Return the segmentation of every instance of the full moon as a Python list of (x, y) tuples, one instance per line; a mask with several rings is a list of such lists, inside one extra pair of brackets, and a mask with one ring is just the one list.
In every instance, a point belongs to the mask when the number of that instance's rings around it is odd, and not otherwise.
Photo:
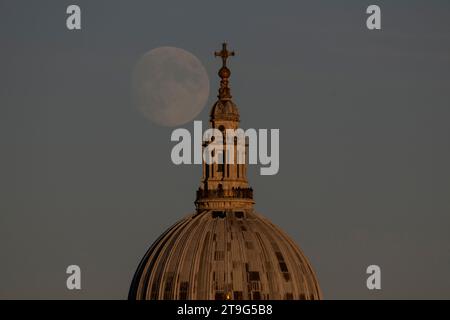
[(137, 63), (133, 71), (132, 78), (132, 98), (135, 106), (146, 118), (159, 125), (172, 127), (184, 124), (192, 120), (201, 112), (207, 101), (209, 94), (209, 81), (207, 73), (201, 62), (194, 55), (187, 51), (179, 48), (171, 47), (161, 47), (151, 50), (143, 55)]

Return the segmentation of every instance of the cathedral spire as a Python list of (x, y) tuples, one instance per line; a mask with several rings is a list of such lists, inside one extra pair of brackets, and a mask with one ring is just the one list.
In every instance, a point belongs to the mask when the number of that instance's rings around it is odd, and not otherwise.
[[(222, 44), (222, 50), (214, 53), (214, 56), (222, 58), (222, 66), (219, 70), (218, 74), (221, 79), (220, 84), (218, 99), (213, 106), (210, 115), (210, 119), (211, 127), (220, 131), (223, 136), (222, 138), (223, 144), (222, 148), (212, 151), (211, 156), (217, 155), (218, 162), (209, 164), (203, 161), (203, 174), (200, 188), (198, 189), (195, 203), (198, 212), (205, 210), (250, 210), (253, 206), (253, 191), (248, 183), (246, 174), (247, 170), (247, 162), (239, 163), (240, 155), (246, 152), (246, 146), (245, 142), (239, 142), (236, 135), (234, 141), (231, 145), (227, 145), (229, 131), (235, 132), (239, 127), (239, 113), (237, 107), (231, 99), (230, 89), (228, 85), (231, 73), (227, 66), (227, 59), (231, 56), (235, 55), (234, 51), (228, 51), (226, 42)], [(212, 141), (204, 141), (203, 147), (208, 146)]]
[(228, 57), (235, 56), (235, 51), (228, 51), (226, 41), (222, 45), (222, 50), (214, 52), (215, 57), (221, 57), (222, 61), (222, 66), (218, 73), (219, 77), (221, 78), (218, 98), (222, 101), (231, 99), (232, 98), (228, 84), (230, 84), (228, 80), (231, 74), (231, 72), (226, 65)]

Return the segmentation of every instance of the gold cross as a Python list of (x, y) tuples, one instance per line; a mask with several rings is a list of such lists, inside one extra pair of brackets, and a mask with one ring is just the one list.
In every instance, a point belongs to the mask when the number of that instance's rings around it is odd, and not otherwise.
[(214, 55), (217, 57), (222, 57), (223, 67), (226, 67), (226, 64), (227, 58), (231, 56), (235, 56), (235, 52), (233, 51), (231, 51), (231, 52), (227, 50), (227, 45), (228, 44), (224, 43), (222, 45), (222, 50), (219, 52), (214, 52)]

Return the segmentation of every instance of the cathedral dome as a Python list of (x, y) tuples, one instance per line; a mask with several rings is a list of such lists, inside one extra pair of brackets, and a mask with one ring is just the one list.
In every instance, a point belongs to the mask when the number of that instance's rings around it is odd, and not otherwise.
[(321, 294), (317, 279), (309, 262), (293, 241), (281, 230), (269, 221), (252, 210), (244, 211), (206, 211), (187, 216), (167, 230), (151, 247), (145, 255), (139, 266), (132, 283), (129, 295), (129, 299), (185, 299), (192, 300), (231, 299), (236, 300), (249, 299), (253, 300), (266, 299), (321, 299)]

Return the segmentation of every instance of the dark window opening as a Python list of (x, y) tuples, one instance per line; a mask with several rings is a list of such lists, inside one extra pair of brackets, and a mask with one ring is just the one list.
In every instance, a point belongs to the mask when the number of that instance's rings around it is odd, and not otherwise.
[(224, 300), (225, 298), (223, 291), (216, 291), (215, 296), (215, 300)]
[(189, 286), (189, 282), (185, 281), (183, 281), (182, 283), (181, 281), (180, 287), (179, 296), (181, 300), (187, 300), (188, 290)]
[(252, 281), (260, 281), (260, 277), (259, 272), (249, 272), (249, 280)]
[(277, 251), (276, 254), (278, 260), (280, 261), (284, 261), (284, 258), (282, 254), (280, 253), (282, 252)]
[(244, 216), (244, 212), (240, 211), (236, 211), (238, 212), (235, 212), (235, 217), (239, 219), (242, 219)]
[(282, 262), (280, 262), (279, 265), (282, 272), (288, 272), (288, 269), (286, 263)]

